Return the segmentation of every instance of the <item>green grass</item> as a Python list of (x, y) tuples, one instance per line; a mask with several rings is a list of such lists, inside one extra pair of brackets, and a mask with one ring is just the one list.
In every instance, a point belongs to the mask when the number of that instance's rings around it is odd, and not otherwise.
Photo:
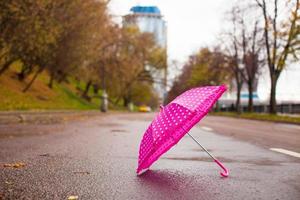
[[(0, 76), (0, 110), (34, 110), (59, 109), (57, 110), (65, 109), (80, 110), (97, 109), (99, 108), (100, 100), (95, 98), (93, 98), (91, 102), (86, 101), (85, 99), (81, 98), (79, 92), (76, 88), (76, 82), (73, 80), (69, 81), (69, 83), (55, 84), (51, 90), (47, 85), (49, 78), (48, 73), (42, 73), (37, 79), (34, 83), (32, 87), (25, 93), (21, 91), (25, 87), (25, 83), (18, 81), (15, 75), (17, 70), (20, 68), (20, 63), (15, 63), (11, 69)], [(25, 81), (26, 83), (29, 79)]]
[(245, 113), (239, 114), (231, 112), (214, 112), (210, 115), (221, 116), (231, 117), (248, 119), (259, 120), (267, 121), (278, 122), (287, 123), (300, 124), (300, 117), (295, 116), (289, 116), (281, 115), (269, 114), (263, 113), (265, 114), (255, 113)]

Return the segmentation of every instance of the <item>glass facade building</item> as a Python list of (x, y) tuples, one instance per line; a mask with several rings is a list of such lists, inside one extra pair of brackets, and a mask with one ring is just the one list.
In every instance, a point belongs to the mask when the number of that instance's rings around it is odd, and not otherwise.
[(134, 6), (129, 10), (133, 13), (124, 16), (123, 19), (123, 25), (126, 26), (134, 25), (138, 26), (141, 32), (148, 32), (153, 33), (154, 37), (156, 41), (161, 47), (166, 48), (167, 44), (166, 23), (158, 7), (154, 6)]
[[(147, 32), (152, 33), (156, 42), (159, 46), (163, 48), (167, 51), (167, 29), (166, 22), (163, 18), (161, 12), (158, 7), (154, 6), (135, 6), (130, 9), (130, 14), (123, 16), (123, 27), (133, 26), (137, 26), (141, 32)], [(164, 101), (166, 96), (167, 80), (167, 65), (165, 69), (157, 70), (151, 70), (153, 79), (155, 80), (153, 86), (157, 93), (159, 97), (161, 105)], [(145, 67), (151, 67), (150, 65)]]

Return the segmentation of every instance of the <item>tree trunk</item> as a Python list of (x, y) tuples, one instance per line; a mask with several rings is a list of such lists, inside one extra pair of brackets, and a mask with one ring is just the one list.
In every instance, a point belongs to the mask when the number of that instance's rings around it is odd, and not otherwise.
[(242, 84), (238, 83), (237, 86), (237, 93), (236, 106), (236, 110), (239, 115), (241, 113), (241, 109), (240, 96), (241, 92)]
[(275, 114), (277, 113), (277, 109), (276, 106), (277, 108), (276, 97), (276, 91), (277, 81), (278, 79), (274, 73), (272, 76), (271, 74), (271, 86), (270, 101), (270, 114)]
[(126, 96), (124, 96), (123, 99), (123, 105), (124, 107), (128, 107), (128, 105), (130, 101), (128, 97)]
[(88, 97), (88, 92), (90, 87), (92, 83), (92, 82), (90, 79), (86, 85), (84, 92), (82, 93), (82, 97), (86, 99), (90, 99)]
[(67, 74), (65, 73), (60, 73), (58, 77), (58, 81), (57, 79), (58, 83), (62, 83), (63, 81), (67, 81)]
[(220, 111), (219, 108), (219, 100), (217, 100), (215, 106), (215, 112), (219, 112)]
[(35, 74), (31, 81), (29, 83), (23, 90), (24, 93), (30, 88), (36, 79), (39, 74), (44, 70), (42, 69), (40, 70), (38, 70)]
[(252, 81), (248, 81), (248, 90), (249, 94), (248, 103), (248, 112), (253, 112), (253, 85)]
[(6, 62), (0, 70), (0, 75), (2, 75), (8, 68), (9, 70), (9, 66), (15, 61), (9, 61), (7, 62)]
[(21, 72), (17, 74), (18, 78), (19, 81), (23, 81), (25, 78), (25, 72), (23, 69)]
[(54, 73), (50, 73), (50, 77), (48, 85), (48, 87), (52, 89), (53, 88), (54, 76), (55, 76)]
[(99, 90), (99, 85), (97, 84), (93, 84), (93, 90), (94, 94), (98, 94)]
[(22, 71), (17, 74), (19, 82), (20, 81), (24, 81), (27, 75), (31, 73), (32, 69), (31, 65), (30, 67), (23, 66), (21, 70)]

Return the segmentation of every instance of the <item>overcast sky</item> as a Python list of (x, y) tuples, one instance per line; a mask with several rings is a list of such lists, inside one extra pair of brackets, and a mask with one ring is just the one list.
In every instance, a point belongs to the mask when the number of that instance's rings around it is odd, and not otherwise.
[(205, 0), (207, 1), (199, 0), (148, 0), (111, 0), (110, 7), (111, 11), (114, 15), (121, 16), (129, 13), (130, 8), (135, 5), (148, 6), (154, 5), (158, 6), (167, 23), (168, 31), (168, 52), (170, 60), (177, 60), (182, 62), (186, 60), (189, 55), (196, 51), (201, 47), (211, 44), (216, 40), (218, 33), (220, 33), (225, 11), (230, 8), (232, 0)]
[[(131, 7), (136, 5), (147, 6), (153, 5), (158, 6), (167, 23), (168, 31), (168, 52), (169, 60), (176, 60), (182, 63), (186, 61), (189, 55), (195, 52), (200, 48), (214, 44), (217, 40), (218, 35), (226, 28), (226, 12), (232, 7), (234, 0), (154, 0), (111, 0), (110, 7), (110, 12), (115, 16), (115, 20), (120, 22), (123, 15), (128, 14)], [(299, 62), (288, 67), (282, 74), (279, 80), (278, 89), (278, 100), (291, 100), (300, 101), (300, 65)], [(269, 82), (268, 71), (264, 71), (266, 72), (259, 78), (258, 94), (261, 99), (267, 99), (270, 85)]]

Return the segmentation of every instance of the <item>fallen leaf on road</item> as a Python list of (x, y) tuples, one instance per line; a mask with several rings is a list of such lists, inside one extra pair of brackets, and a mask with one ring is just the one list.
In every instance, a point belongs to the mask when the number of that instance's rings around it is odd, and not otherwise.
[(14, 168), (20, 168), (25, 167), (26, 164), (22, 162), (18, 162), (16, 163), (11, 163), (3, 164), (3, 167)]
[(69, 195), (68, 200), (77, 200), (78, 198), (78, 196), (72, 196), (74, 195), (70, 196)]
[(5, 181), (5, 184), (10, 185), (12, 185), (14, 183), (10, 181)]
[(51, 155), (48, 153), (44, 153), (46, 154), (40, 154), (39, 156), (49, 157)]

